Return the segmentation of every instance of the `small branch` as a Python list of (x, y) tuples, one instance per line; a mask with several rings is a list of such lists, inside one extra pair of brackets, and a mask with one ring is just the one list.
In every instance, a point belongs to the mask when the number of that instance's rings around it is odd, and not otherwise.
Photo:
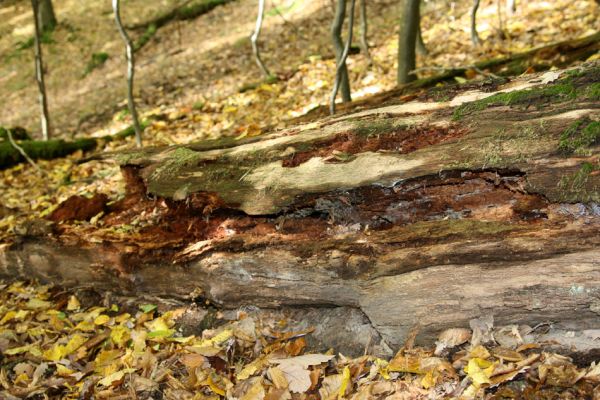
[(27, 154), (14, 140), (12, 136), (12, 133), (10, 129), (7, 129), (7, 135), (9, 140), (11, 144), (27, 161), (38, 173), (43, 174), (43, 172)]
[(348, 36), (345, 47), (339, 62), (337, 66), (335, 77), (335, 81), (330, 100), (330, 114), (333, 115), (335, 114), (335, 99), (337, 95), (342, 78), (342, 71), (346, 64), (346, 60), (348, 56), (351, 45), (353, 29), (354, 19), (355, 0), (351, 0), (349, 19), (348, 32)]

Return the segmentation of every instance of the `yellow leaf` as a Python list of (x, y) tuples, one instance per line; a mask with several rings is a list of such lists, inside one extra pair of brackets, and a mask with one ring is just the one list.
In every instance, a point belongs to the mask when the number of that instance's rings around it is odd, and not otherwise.
[(69, 341), (66, 345), (58, 345), (58, 344), (47, 350), (43, 354), (44, 358), (51, 361), (58, 361), (77, 350), (82, 344), (86, 342), (86, 338), (76, 333)]
[(130, 331), (127, 327), (120, 325), (112, 328), (111, 327), (111, 332), (110, 337), (112, 341), (120, 347), (124, 347), (122, 346), (130, 339), (131, 335), (130, 336)]
[(16, 312), (14, 311), (8, 311), (3, 317), (0, 321), (0, 325), (1, 325), (15, 318), (16, 314)]
[(27, 345), (25, 346), (17, 347), (5, 350), (3, 353), (7, 355), (14, 355), (24, 353), (29, 351), (32, 346), (33, 345)]
[(110, 386), (116, 383), (118, 384), (123, 378), (125, 374), (131, 373), (135, 371), (135, 368), (127, 368), (113, 373), (105, 377), (99, 381), (97, 383), (103, 386)]
[(229, 329), (227, 329), (214, 336), (213, 338), (209, 339), (202, 340), (199, 344), (194, 345), (193, 347), (208, 347), (218, 345), (226, 341), (233, 336), (233, 331)]
[(92, 321), (83, 321), (79, 323), (72, 329), (77, 330), (87, 332), (95, 331), (96, 327)]
[(61, 364), (56, 364), (57, 371), (56, 369), (57, 376), (58, 375), (63, 377), (67, 377), (72, 375), (75, 371), (68, 368)]
[[(256, 378), (255, 382), (241, 398), (240, 396), (240, 400), (262, 400), (265, 396), (265, 392), (263, 387), (261, 378)], [(224, 395), (224, 391), (222, 395)]]
[(217, 394), (221, 396), (225, 396), (225, 391), (216, 385), (212, 378), (212, 374), (208, 376), (207, 380), (207, 384), (212, 391)]
[(343, 371), (342, 374), (342, 380), (338, 393), (338, 399), (342, 399), (344, 396), (350, 382), (351, 377), (350, 370), (348, 366), (346, 366)]
[(110, 317), (108, 315), (102, 314), (100, 315), (94, 319), (94, 324), (97, 325), (104, 325), (110, 321)]
[(39, 309), (47, 309), (51, 307), (52, 303), (42, 300), (35, 298), (33, 298), (28, 301), (26, 305), (27, 308), (32, 309), (38, 310)]
[(426, 373), (426, 375), (422, 378), (421, 382), (421, 386), (422, 384), (423, 388), (428, 389), (436, 385), (436, 380), (433, 373), (433, 370), (431, 370)]
[(72, 311), (80, 309), (80, 303), (75, 295), (71, 295), (73, 296), (70, 296), (67, 306), (67, 310), (70, 311)]
[(20, 373), (15, 379), (13, 383), (16, 385), (20, 383), (28, 383), (30, 380), (29, 376), (25, 373)]
[[(493, 371), (493, 365), (487, 365), (487, 369), (483, 369), (482, 366), (490, 362), (480, 359), (474, 358), (469, 360), (469, 362), (466, 368), (466, 372), (473, 384), (477, 388), (483, 384), (487, 384), (491, 383), (490, 376)], [(491, 370), (488, 368), (492, 368)]]

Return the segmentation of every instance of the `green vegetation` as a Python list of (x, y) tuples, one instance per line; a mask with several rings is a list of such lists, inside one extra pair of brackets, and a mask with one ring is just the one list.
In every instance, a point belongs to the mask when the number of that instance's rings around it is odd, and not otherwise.
[(134, 44), (134, 51), (141, 49), (144, 45), (148, 43), (152, 37), (156, 34), (157, 28), (156, 24), (152, 23), (147, 27), (145, 31)]
[(90, 60), (87, 65), (84, 72), (84, 76), (88, 75), (91, 72), (95, 69), (101, 66), (107, 61), (109, 57), (108, 53), (104, 52), (101, 52), (97, 53), (93, 53)]
[[(32, 48), (35, 42), (35, 38), (31, 37), (25, 41), (21, 41), (17, 42), (16, 47), (17, 50), (24, 50)], [(40, 42), (43, 44), (51, 44), (55, 43), (55, 41), (52, 37), (52, 31), (48, 30), (43, 32), (42, 33), (40, 37)]]
[(591, 152), (590, 147), (599, 143), (600, 143), (600, 122), (591, 120), (588, 118), (584, 118), (572, 123), (561, 135), (559, 145), (560, 150), (567, 155), (571, 154), (584, 155), (589, 155)]

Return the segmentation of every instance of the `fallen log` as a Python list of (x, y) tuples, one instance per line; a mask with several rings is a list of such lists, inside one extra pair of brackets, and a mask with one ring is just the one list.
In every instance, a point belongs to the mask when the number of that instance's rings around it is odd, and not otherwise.
[(454, 88), (443, 102), (430, 98), (332, 117), (255, 138), (146, 149), (104, 155), (120, 163), (130, 194), (108, 206), (100, 224), (56, 222), (52, 232), (34, 233), (0, 249), (0, 276), (33, 277), (70, 286), (87, 286), (128, 295), (151, 294), (159, 297), (204, 299), (227, 310), (249, 305), (270, 309), (302, 308), (358, 310), (378, 336), (391, 347), (401, 345), (412, 328), (419, 326), (421, 342), (431, 342), (438, 332), (448, 327), (465, 326), (473, 318), (492, 314), (498, 323), (534, 324), (549, 321), (568, 330), (597, 329), (600, 310), (600, 146), (599, 65), (594, 63), (577, 69), (524, 76), (504, 84), (482, 82), (480, 90), (458, 91)]

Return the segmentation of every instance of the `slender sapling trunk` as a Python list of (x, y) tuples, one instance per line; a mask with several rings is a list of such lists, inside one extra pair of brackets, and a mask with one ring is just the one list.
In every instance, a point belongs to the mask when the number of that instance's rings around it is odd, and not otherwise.
[(336, 59), (336, 76), (340, 74), (340, 80), (339, 89), (340, 87), (343, 102), (351, 102), (351, 95), (348, 72), (345, 60), (342, 63), (342, 58), (344, 50), (341, 34), (343, 24), (346, 12), (346, 0), (337, 0), (335, 14), (331, 29), (332, 38)]
[(474, 0), (473, 7), (472, 5), (471, 12), (471, 39), (472, 43), (476, 46), (480, 44), (480, 39), (477, 32), (476, 22), (476, 18), (478, 7), (479, 9), (480, 0)]
[(359, 6), (360, 18), (361, 25), (360, 26), (360, 43), (361, 51), (367, 58), (370, 64), (372, 62), (371, 55), (370, 55), (368, 42), (367, 38), (368, 34), (368, 22), (366, 4), (366, 0), (360, 0)]
[(44, 78), (44, 73), (42, 52), (41, 43), (41, 31), (38, 19), (39, 1), (37, 0), (32, 0), (32, 4), (34, 20), (34, 45), (35, 61), (36, 79), (38, 87), (41, 116), (41, 124), (43, 140), (48, 140), (50, 136), (50, 122), (48, 108), (47, 97)]
[(253, 50), (254, 57), (257, 64), (266, 78), (267, 78), (271, 75), (269, 71), (264, 63), (261, 58), (260, 53), (257, 42), (261, 31), (264, 14), (265, 0), (258, 0), (258, 13), (255, 28), (253, 33), (251, 37), (251, 41)]
[(340, 61), (337, 66), (336, 70), (334, 86), (331, 96), (330, 101), (330, 113), (333, 115), (335, 112), (335, 100), (338, 91), (342, 82), (343, 77), (342, 72), (345, 67), (346, 71), (346, 79), (348, 79), (346, 64), (346, 60), (349, 53), (352, 41), (353, 26), (354, 22), (354, 18), (355, 0), (351, 0), (351, 2), (348, 29), (348, 35), (346, 43), (342, 53)]
[(128, 66), (127, 75), (127, 89), (128, 107), (132, 118), (135, 131), (135, 138), (137, 147), (142, 147), (141, 128), (138, 117), (133, 96), (133, 86), (135, 67), (133, 45), (122, 24), (120, 16), (120, 0), (113, 0), (112, 3), (115, 16), (115, 20), (120, 34), (126, 45), (126, 54)]

